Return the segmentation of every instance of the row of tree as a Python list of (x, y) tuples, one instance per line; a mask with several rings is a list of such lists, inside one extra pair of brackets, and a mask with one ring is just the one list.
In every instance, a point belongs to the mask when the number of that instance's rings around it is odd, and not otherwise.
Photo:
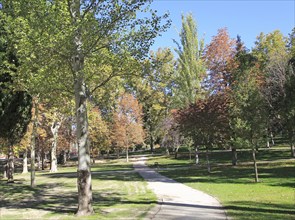
[[(90, 132), (96, 133), (95, 129), (89, 132), (87, 105), (87, 100), (99, 107), (101, 115), (107, 114), (112, 108), (112, 100), (116, 99), (118, 85), (124, 86), (129, 79), (140, 76), (141, 65), (140, 61), (145, 57), (154, 38), (170, 26), (168, 15), (158, 16), (155, 11), (149, 8), (150, 1), (146, 0), (138, 1), (94, 1), (76, 0), (54, 1), (30, 0), (3, 0), (0, 5), (1, 35), (1, 85), (7, 81), (11, 82), (8, 90), (14, 95), (19, 91), (27, 96), (29, 103), (26, 108), (21, 104), (18, 116), (25, 119), (20, 123), (16, 122), (12, 129), (5, 127), (10, 132), (16, 132), (20, 138), (25, 133), (25, 129), (17, 133), (15, 127), (25, 128), (30, 120), (30, 113), (23, 112), (32, 106), (32, 119), (31, 152), (31, 186), (35, 187), (35, 148), (37, 140), (40, 113), (39, 106), (49, 104), (51, 108), (57, 109), (56, 115), (74, 111), (75, 116), (74, 125), (78, 155), (78, 176), (77, 180), (78, 192), (78, 206), (77, 215), (86, 215), (93, 212), (90, 164)], [(140, 124), (140, 120), (130, 114), (130, 110), (115, 108), (114, 118), (121, 123), (119, 127), (114, 122), (114, 127), (130, 130), (135, 121)], [(13, 169), (13, 148), (20, 140), (8, 136), (5, 132), (1, 132), (1, 138), (5, 140), (10, 139), (14, 141), (9, 144), (9, 174)], [(56, 118), (51, 125), (52, 135), (55, 143), (51, 147), (56, 148), (57, 135), (61, 125), (60, 120)], [(1, 96), (1, 121), (13, 112), (7, 109), (7, 105), (2, 104), (2, 100), (6, 100), (8, 92), (4, 92)], [(119, 142), (114, 144), (119, 145), (129, 146), (133, 137), (126, 135), (124, 143)], [(119, 101), (128, 108), (130, 103), (123, 103), (125, 99)], [(137, 17), (138, 13), (142, 13), (143, 17)], [(100, 119), (97, 114), (93, 118)], [(127, 114), (123, 118), (122, 113)], [(134, 110), (135, 115), (139, 113)], [(118, 135), (123, 133), (117, 131)]]
[[(205, 46), (203, 40), (198, 37), (197, 26), (191, 14), (182, 17), (181, 41), (177, 45), (177, 60), (169, 49), (160, 49), (156, 52), (151, 52), (149, 58), (145, 57), (155, 37), (168, 28), (170, 24), (167, 15), (157, 16), (155, 12), (148, 9), (148, 1), (72, 1), (8, 0), (2, 2), (0, 11), (1, 33), (0, 37), (1, 67), (0, 117), (1, 125), (1, 143), (8, 148), (9, 159), (8, 161), (9, 175), (13, 174), (13, 148), (18, 145), (31, 146), (31, 185), (35, 187), (35, 152), (37, 146), (51, 151), (51, 172), (56, 171), (56, 151), (67, 150), (71, 141), (76, 143), (78, 150), (78, 215), (93, 213), (92, 200), (90, 162), (91, 148), (96, 155), (99, 150), (124, 149), (128, 160), (128, 148), (145, 141), (153, 152), (154, 144), (160, 144), (168, 149), (177, 148), (184, 143), (198, 152), (199, 146), (205, 146), (208, 151), (213, 146), (229, 147), (234, 151), (240, 147), (251, 147), (255, 158), (255, 148), (269, 136), (283, 130), (284, 135), (288, 134), (292, 147), (294, 140), (294, 31), (288, 39), (278, 31), (265, 35), (261, 34), (258, 38), (254, 49), (250, 52), (244, 47), (240, 39), (235, 40), (230, 38), (226, 29), (220, 29), (209, 45)], [(136, 18), (136, 12), (149, 12), (150, 17)], [(19, 144), (21, 140), (30, 140), (26, 143)], [(9, 117), (20, 120), (8, 120)]]
[(198, 47), (197, 34), (194, 21), (190, 15), (183, 20), (182, 43), (182, 49), (178, 49), (179, 57), (179, 64), (178, 73), (181, 79), (188, 79), (183, 81), (184, 85), (178, 84), (180, 89), (177, 91), (183, 93), (182, 106), (174, 113), (175, 125), (184, 138), (189, 138), (197, 151), (200, 146), (204, 146), (208, 150), (215, 146), (232, 149), (233, 155), (233, 162), (235, 166), (237, 159), (236, 148), (252, 149), (256, 181), (258, 181), (258, 174), (255, 153), (256, 149), (265, 145), (269, 146), (269, 138), (279, 134), (288, 139), (291, 147), (291, 156), (295, 157), (294, 145), (295, 117), (294, 111), (295, 107), (294, 79), (295, 67), (295, 28), (288, 38), (284, 36), (278, 30), (266, 35), (262, 33), (258, 36), (252, 51), (247, 50), (238, 35), (236, 40), (230, 38), (226, 29), (220, 29), (217, 34), (205, 48)]

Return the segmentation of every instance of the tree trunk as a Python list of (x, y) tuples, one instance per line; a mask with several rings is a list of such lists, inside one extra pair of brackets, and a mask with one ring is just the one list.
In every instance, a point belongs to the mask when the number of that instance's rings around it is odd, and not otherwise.
[(177, 159), (178, 155), (179, 146), (177, 146), (175, 150), (175, 154), (174, 155), (175, 159)]
[(7, 178), (7, 171), (8, 167), (7, 162), (4, 166), (3, 178)]
[(51, 166), (50, 172), (57, 172), (57, 158), (56, 153), (58, 141), (58, 131), (61, 125), (61, 123), (54, 121), (51, 127), (51, 131), (53, 135), (53, 140), (51, 148), (51, 163), (50, 168)]
[[(41, 154), (40, 150), (38, 150), (37, 157), (37, 166), (38, 170), (41, 170)], [(39, 145), (39, 147), (40, 147), (40, 146)]]
[(116, 150), (117, 158), (118, 160), (120, 157), (120, 150), (118, 149)]
[(273, 147), (275, 145), (273, 133), (271, 132), (270, 134), (272, 145)]
[[(75, 92), (76, 110), (77, 132), (78, 154), (78, 207), (77, 216), (86, 215), (93, 213), (92, 202), (92, 189), (91, 182), (90, 159), (90, 150), (88, 144), (88, 123), (87, 119), (86, 96), (86, 91), (85, 84), (83, 79), (80, 75), (75, 83)], [(76, 66), (81, 66), (82, 64), (81, 57), (78, 56), (78, 62), (81, 62), (81, 64)]]
[(129, 147), (127, 145), (126, 152), (126, 162), (129, 162)]
[(198, 150), (198, 146), (195, 146), (195, 164), (198, 165), (199, 163), (199, 157)]
[(46, 169), (45, 168), (45, 166), (44, 159), (45, 161), (44, 156), (45, 158), (44, 154), (44, 150), (43, 148), (41, 154), (41, 158), (42, 170)]
[(170, 153), (168, 147), (166, 147), (166, 156), (170, 156)]
[(292, 143), (290, 144), (291, 150), (291, 157), (294, 158), (295, 158), (295, 150), (294, 143)]
[(237, 152), (236, 148), (231, 147), (233, 148), (231, 148), (232, 152), (232, 165), (235, 166), (237, 165), (237, 160), (238, 160), (237, 156)]
[(266, 147), (269, 148), (270, 148), (270, 144), (269, 139), (267, 136), (267, 140)]
[(82, 50), (83, 46), (82, 39), (81, 23), (80, 25), (81, 17), (80, 11), (81, 5), (80, 0), (72, 0), (69, 5), (69, 9), (71, 13), (72, 17), (71, 21), (74, 26), (78, 27), (75, 31), (73, 41), (72, 41), (74, 50), (73, 51), (71, 59), (71, 67), (74, 78), (75, 107), (76, 119), (76, 134), (78, 149), (78, 171), (77, 169), (78, 176), (77, 180), (78, 192), (78, 203), (77, 216), (80, 216), (92, 214), (94, 211), (92, 205), (92, 190), (91, 177), (90, 162), (91, 164), (90, 155), (90, 149), (88, 137), (88, 131), (87, 104), (87, 90), (85, 82), (84, 65), (84, 55)]
[(152, 154), (154, 151), (154, 140), (153, 135), (150, 135), (150, 148)]
[(14, 158), (13, 147), (11, 143), (8, 150), (8, 155), (7, 170), (7, 179), (8, 177), (7, 183), (13, 183), (14, 181), (13, 177), (14, 171)]
[(33, 105), (34, 103), (34, 116), (33, 125), (33, 129), (31, 137), (31, 187), (35, 187), (36, 186), (35, 177), (35, 157), (36, 139), (37, 135), (38, 119), (38, 98), (34, 98)]
[(67, 161), (67, 155), (66, 151), (63, 151), (63, 164), (65, 165)]
[(23, 156), (23, 169), (22, 173), (25, 174), (23, 173), (28, 173), (28, 162), (27, 164), (28, 157), (27, 159), (28, 150), (26, 149)]
[(207, 169), (208, 173), (212, 172), (211, 171), (211, 169), (209, 157), (209, 150), (207, 146), (206, 148), (206, 155)]
[(252, 149), (252, 154), (254, 165), (255, 177), (255, 181), (256, 183), (259, 182), (258, 173), (257, 163), (256, 158), (256, 152), (254, 146)]

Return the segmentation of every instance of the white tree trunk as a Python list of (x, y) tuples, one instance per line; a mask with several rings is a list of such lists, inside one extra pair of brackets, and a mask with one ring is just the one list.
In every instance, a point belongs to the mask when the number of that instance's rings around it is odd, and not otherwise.
[(129, 147), (127, 145), (126, 152), (126, 162), (129, 162)]
[(35, 187), (36, 186), (35, 175), (35, 157), (36, 139), (37, 135), (38, 119), (38, 98), (34, 98), (33, 105), (34, 103), (34, 112), (33, 129), (31, 137), (31, 187)]
[(57, 159), (56, 154), (58, 139), (58, 131), (61, 125), (61, 123), (54, 121), (51, 127), (51, 131), (53, 135), (53, 140), (51, 150), (51, 167), (50, 172), (57, 172)]
[(195, 150), (195, 164), (198, 165), (199, 163), (199, 159), (198, 148), (196, 145)]
[(9, 183), (13, 183), (14, 181), (13, 177), (14, 171), (14, 158), (13, 147), (11, 143), (8, 150), (8, 156), (7, 171), (7, 178), (8, 178), (7, 182)]
[(252, 149), (252, 155), (254, 168), (255, 176), (255, 181), (256, 183), (259, 182), (258, 171), (256, 157), (256, 152), (254, 146)]
[(27, 156), (28, 152), (27, 151), (29, 150), (26, 149), (24, 153), (23, 160), (23, 169), (22, 173), (25, 174), (23, 173), (28, 173), (28, 165), (27, 160), (28, 160)]

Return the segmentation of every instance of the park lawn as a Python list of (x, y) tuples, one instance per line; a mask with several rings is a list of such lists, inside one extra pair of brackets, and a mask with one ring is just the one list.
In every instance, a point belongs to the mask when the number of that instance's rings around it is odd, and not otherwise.
[(156, 157), (147, 162), (150, 166), (155, 167), (154, 163), (158, 161), (158, 172), (177, 181), (210, 194), (219, 200), (225, 208), (228, 215), (234, 219), (269, 220), (276, 219), (295, 219), (295, 159), (280, 159), (270, 162), (264, 162), (258, 165), (260, 179), (260, 183), (254, 183), (254, 177), (253, 168), (251, 163), (242, 163), (235, 167), (227, 164), (219, 165), (213, 163), (211, 174), (208, 173), (203, 160), (201, 160), (201, 166), (194, 166), (189, 160), (160, 157)]
[[(77, 219), (75, 213), (77, 206), (76, 171), (76, 166), (59, 168), (59, 172), (55, 173), (50, 173), (47, 171), (38, 171), (36, 177), (37, 188), (32, 189), (30, 186), (30, 174), (15, 174), (16, 183), (12, 184), (7, 184), (5, 179), (0, 179), (0, 219)], [(146, 214), (157, 202), (156, 196), (147, 188), (147, 184), (138, 174), (134, 172), (130, 163), (126, 163), (122, 161), (117, 162), (111, 161), (97, 164), (92, 167), (93, 206), (95, 211), (95, 215), (84, 217), (78, 219), (142, 219)]]

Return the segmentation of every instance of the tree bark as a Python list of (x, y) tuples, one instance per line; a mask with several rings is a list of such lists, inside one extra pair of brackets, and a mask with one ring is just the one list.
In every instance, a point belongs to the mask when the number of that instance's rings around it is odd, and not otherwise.
[(90, 166), (91, 162), (90, 157), (90, 149), (88, 137), (88, 123), (86, 102), (87, 100), (87, 91), (85, 83), (84, 64), (84, 55), (82, 49), (83, 45), (82, 40), (82, 34), (81, 27), (80, 23), (81, 19), (80, 9), (81, 5), (80, 0), (73, 0), (69, 2), (69, 9), (72, 16), (72, 21), (73, 26), (78, 27), (74, 32), (73, 45), (73, 49), (71, 57), (71, 67), (74, 78), (75, 109), (76, 115), (76, 124), (77, 122), (76, 134), (78, 149), (78, 171), (77, 169), (78, 176), (77, 180), (78, 190), (78, 203), (77, 216), (89, 215), (93, 213), (92, 200), (92, 196), (91, 173)]
[(42, 149), (41, 154), (41, 164), (42, 170), (45, 170), (45, 156), (44, 149)]
[(255, 177), (255, 181), (256, 183), (259, 182), (258, 171), (256, 157), (256, 152), (254, 146), (252, 149), (252, 154), (254, 166)]
[(170, 156), (170, 153), (168, 147), (166, 147), (166, 156)]
[(58, 131), (60, 127), (61, 123), (54, 121), (51, 127), (51, 131), (53, 135), (53, 140), (51, 150), (51, 167), (50, 172), (57, 172), (57, 158), (56, 153), (58, 141)]
[[(76, 110), (77, 132), (78, 154), (78, 207), (77, 216), (86, 215), (93, 213), (92, 202), (92, 189), (91, 182), (90, 159), (90, 150), (88, 144), (88, 123), (87, 119), (86, 96), (86, 90), (84, 81), (83, 77), (79, 76), (75, 83), (75, 92)], [(81, 63), (78, 67), (82, 64), (81, 58), (83, 60), (80, 54), (76, 60)]]
[[(38, 170), (41, 170), (41, 152), (39, 148), (37, 155), (37, 166)], [(38, 146), (40, 147), (39, 144)]]
[(23, 156), (23, 169), (22, 173), (25, 174), (23, 173), (28, 173), (28, 162), (27, 164), (28, 157), (27, 159), (28, 150), (26, 149)]
[(178, 155), (179, 146), (177, 146), (175, 150), (175, 154), (174, 155), (175, 159), (177, 159)]
[(198, 165), (199, 163), (199, 157), (198, 150), (198, 146), (195, 146), (195, 164)]
[(295, 150), (294, 143), (292, 143), (290, 144), (291, 150), (291, 157), (294, 158), (295, 158)]
[(237, 156), (237, 152), (236, 148), (231, 147), (233, 148), (231, 148), (232, 152), (232, 165), (235, 166), (237, 165), (237, 160), (238, 160)]
[(35, 157), (36, 139), (37, 135), (38, 119), (38, 98), (34, 98), (33, 105), (34, 103), (34, 116), (33, 125), (33, 129), (31, 137), (31, 187), (33, 187), (33, 189), (36, 185), (35, 176)]
[(270, 134), (272, 145), (273, 147), (275, 145), (273, 133), (271, 132)]
[(150, 135), (150, 148), (152, 154), (154, 151), (154, 140), (153, 135)]
[(7, 179), (8, 177), (7, 183), (13, 183), (14, 181), (13, 177), (14, 171), (14, 158), (13, 147), (11, 143), (8, 150), (8, 155), (7, 170)]
[(129, 147), (127, 145), (126, 152), (126, 162), (129, 162)]
[(208, 173), (212, 172), (211, 171), (211, 169), (209, 157), (209, 150), (207, 146), (206, 148), (206, 155), (207, 169)]
[(7, 178), (7, 169), (8, 167), (7, 162), (4, 166), (3, 178)]

